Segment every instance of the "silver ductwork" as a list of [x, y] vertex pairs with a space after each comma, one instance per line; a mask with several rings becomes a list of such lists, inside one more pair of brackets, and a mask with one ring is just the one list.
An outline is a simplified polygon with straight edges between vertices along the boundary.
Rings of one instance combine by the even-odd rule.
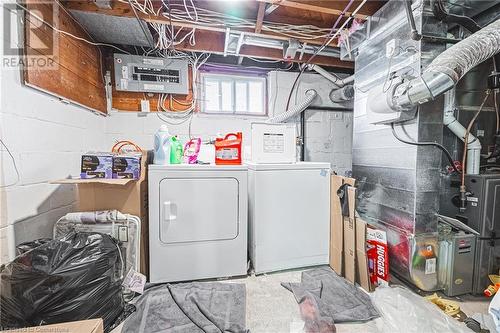
[[471, 69], [500, 52], [500, 19], [498, 19], [484, 28], [458, 43], [452, 46], [435, 58], [432, 62], [425, 70], [420, 77], [412, 80], [408, 83], [400, 86], [395, 93], [393, 104], [393, 108], [402, 109], [409, 109], [416, 105], [421, 104], [434, 99], [438, 96], [454, 87], [459, 80]]
[[354, 86], [352, 85], [346, 85], [346, 86], [331, 91], [330, 94], [330, 98], [332, 102], [337, 103], [342, 103], [353, 100], [354, 96]]

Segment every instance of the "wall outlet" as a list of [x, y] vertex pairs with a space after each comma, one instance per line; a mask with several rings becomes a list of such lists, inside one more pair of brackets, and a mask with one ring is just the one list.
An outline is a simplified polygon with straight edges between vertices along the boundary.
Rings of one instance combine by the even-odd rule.
[[146, 99], [142, 99], [141, 102], [141, 112], [150, 112], [150, 101]]
[[397, 39], [392, 39], [386, 43], [386, 57], [389, 58], [397, 56], [399, 53], [400, 46], [399, 45], [399, 40]]

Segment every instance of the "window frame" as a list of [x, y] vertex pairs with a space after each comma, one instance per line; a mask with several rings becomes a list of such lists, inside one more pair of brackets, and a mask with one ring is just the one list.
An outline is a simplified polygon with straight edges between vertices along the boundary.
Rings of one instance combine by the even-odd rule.
[[[222, 115], [235, 117], [239, 116], [263, 118], [268, 117], [268, 102], [267, 98], [268, 94], [268, 82], [266, 74], [248, 73], [241, 72], [233, 73], [222, 71], [200, 71], [199, 76], [199, 82], [200, 80], [199, 89], [200, 101], [199, 106], [200, 114], [211, 116], [211, 115], [218, 116]], [[262, 113], [256, 113], [240, 111], [236, 111], [235, 91], [237, 82], [243, 82], [247, 84], [247, 107], [249, 103], [250, 96], [249, 91], [249, 82], [253, 81], [263, 82], [263, 87], [262, 91], [263, 95], [262, 108]], [[220, 111], [222, 102], [221, 94], [219, 98], [219, 111], [213, 112], [206, 110], [206, 100], [205, 95], [206, 91], [205, 86], [205, 78], [216, 78], [219, 83], [219, 90], [220, 88], [220, 82], [227, 81], [231, 82], [231, 101], [232, 111]]]

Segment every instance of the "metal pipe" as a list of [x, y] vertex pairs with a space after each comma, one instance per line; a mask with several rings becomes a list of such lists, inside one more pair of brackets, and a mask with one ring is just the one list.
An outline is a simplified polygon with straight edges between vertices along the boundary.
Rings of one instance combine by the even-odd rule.
[[311, 65], [310, 68], [330, 81], [339, 88], [341, 88], [346, 85], [351, 83], [354, 82], [355, 76], [353, 75], [349, 76], [345, 78], [341, 79], [333, 75], [321, 67], [317, 65]]
[[411, 33], [411, 37], [412, 39], [417, 41], [422, 39], [422, 35], [418, 33], [418, 32], [412, 10], [412, 0], [405, 0], [405, 10], [408, 22], [410, 26]]

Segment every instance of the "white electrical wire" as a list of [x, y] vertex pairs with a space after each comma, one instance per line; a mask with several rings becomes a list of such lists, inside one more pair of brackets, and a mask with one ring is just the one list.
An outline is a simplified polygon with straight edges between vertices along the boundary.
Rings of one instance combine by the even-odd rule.
[[[167, 11], [160, 8], [156, 11], [151, 0], [145, 0], [143, 5], [136, 0], [131, 1], [136, 9], [146, 15], [151, 15], [169, 17], [172, 21], [181, 22], [185, 22], [223, 28], [229, 27], [232, 28], [255, 28], [256, 23], [255, 21], [217, 12], [207, 9], [197, 7], [192, 0], [189, 0], [190, 4], [185, 0], [181, 3], [173, 3]], [[261, 30], [275, 33], [287, 37], [311, 40], [325, 38], [329, 36], [330, 28], [322, 28], [312, 25], [293, 25], [289, 24], [264, 21]], [[117, 0], [124, 3], [128, 3], [128, 0]], [[163, 6], [167, 6], [163, 1]]]
[[0, 143], [6, 150], [12, 161], [16, 175], [16, 181], [15, 181], [12, 183], [5, 185], [0, 186], [0, 188], [4, 188], [13, 186], [17, 184], [20, 180], [20, 174], [17, 166], [16, 161], [13, 155], [10, 150], [3, 141], [4, 140], [0, 139]]

